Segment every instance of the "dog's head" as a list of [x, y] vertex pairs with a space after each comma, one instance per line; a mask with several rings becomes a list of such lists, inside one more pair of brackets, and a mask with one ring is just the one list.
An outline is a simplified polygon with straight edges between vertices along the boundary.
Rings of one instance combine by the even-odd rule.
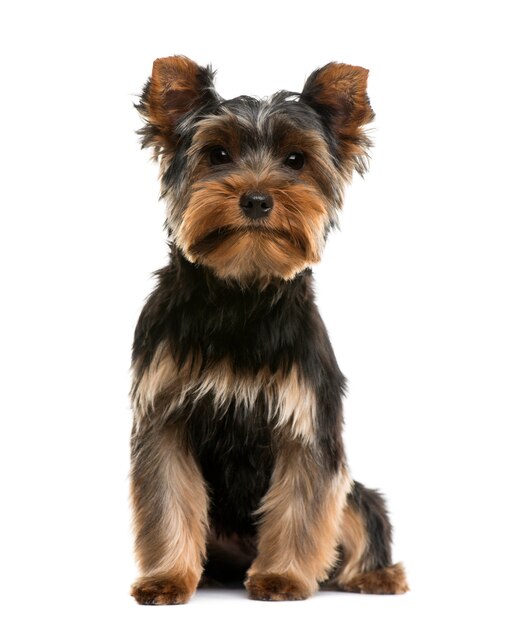
[[338, 211], [341, 207], [343, 186], [355, 170], [364, 173], [370, 143], [362, 128], [374, 117], [366, 92], [367, 69], [333, 62], [310, 74], [301, 94], [282, 91], [264, 100], [243, 96], [224, 101], [214, 90], [212, 69], [201, 67], [186, 57], [175, 56], [156, 60], [137, 107], [147, 124], [141, 131], [143, 147], [152, 146], [161, 168], [162, 195], [167, 201], [167, 224], [171, 238], [189, 261], [207, 266], [220, 278], [247, 283], [277, 277], [288, 279], [319, 260], [329, 229], [336, 223]]

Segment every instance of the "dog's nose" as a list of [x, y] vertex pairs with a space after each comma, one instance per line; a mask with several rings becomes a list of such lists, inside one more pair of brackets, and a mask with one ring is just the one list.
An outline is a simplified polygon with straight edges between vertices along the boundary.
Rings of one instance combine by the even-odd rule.
[[240, 201], [240, 205], [245, 215], [252, 219], [258, 219], [267, 216], [273, 207], [273, 200], [271, 195], [258, 191], [252, 191], [242, 194]]

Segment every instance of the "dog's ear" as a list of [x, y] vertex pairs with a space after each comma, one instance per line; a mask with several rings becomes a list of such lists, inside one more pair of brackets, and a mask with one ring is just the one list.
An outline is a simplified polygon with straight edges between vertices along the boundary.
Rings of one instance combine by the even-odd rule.
[[368, 70], [361, 67], [335, 63], [330, 63], [310, 74], [306, 82], [301, 96], [301, 100], [315, 109], [322, 119], [336, 145], [337, 153], [342, 169], [349, 175], [353, 167], [362, 175], [366, 170], [366, 163], [368, 156], [368, 149], [372, 144], [364, 132], [363, 127], [375, 118], [367, 94], [367, 86]]
[[142, 137], [142, 147], [153, 146], [157, 155], [162, 150], [173, 150], [180, 135], [180, 122], [190, 113], [198, 110], [213, 102], [217, 102], [219, 98], [213, 87], [213, 73], [210, 67], [201, 67], [191, 60], [184, 56], [173, 56], [154, 60], [152, 74], [145, 86], [139, 103], [135, 105], [140, 114], [146, 122], [146, 126], [139, 131]]

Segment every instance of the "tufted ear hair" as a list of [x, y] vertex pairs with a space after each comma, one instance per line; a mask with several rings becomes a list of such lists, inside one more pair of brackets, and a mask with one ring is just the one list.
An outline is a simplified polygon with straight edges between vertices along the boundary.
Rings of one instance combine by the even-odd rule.
[[146, 124], [140, 131], [142, 147], [154, 146], [156, 156], [163, 150], [173, 151], [180, 134], [180, 122], [190, 113], [201, 109], [210, 103], [219, 102], [219, 97], [215, 91], [213, 84], [214, 73], [210, 67], [201, 67], [191, 60], [184, 56], [172, 56], [156, 59], [153, 64], [152, 74], [144, 88], [139, 103], [135, 105]]
[[362, 128], [374, 118], [374, 113], [370, 105], [366, 90], [369, 71], [361, 67], [337, 63], [330, 63], [313, 72], [306, 81], [301, 97], [301, 100], [317, 111], [334, 140], [341, 167], [345, 174], [349, 176], [354, 168], [362, 175], [367, 169], [368, 150], [371, 146], [371, 142]]

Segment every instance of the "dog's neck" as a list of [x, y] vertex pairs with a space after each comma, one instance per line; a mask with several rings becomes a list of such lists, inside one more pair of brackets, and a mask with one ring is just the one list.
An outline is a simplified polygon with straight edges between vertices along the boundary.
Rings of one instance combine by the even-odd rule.
[[194, 291], [196, 296], [203, 297], [209, 301], [218, 302], [222, 307], [231, 305], [244, 305], [248, 313], [256, 311], [260, 314], [264, 314], [266, 309], [272, 309], [283, 299], [301, 297], [308, 300], [312, 295], [312, 272], [310, 268], [303, 270], [290, 280], [277, 277], [256, 278], [242, 283], [236, 280], [227, 280], [217, 277], [211, 269], [203, 265], [191, 263], [176, 246], [171, 246], [169, 266], [165, 269], [170, 271], [174, 279], [176, 289], [182, 290], [185, 295]]
[[242, 287], [216, 278], [209, 269], [191, 263], [173, 247], [169, 264], [157, 272], [158, 283], [148, 300], [136, 331], [134, 346], [134, 359], [141, 357], [149, 363], [162, 340], [166, 342], [178, 362], [183, 362], [193, 353], [199, 353], [205, 363], [217, 362], [227, 358], [237, 367], [255, 371], [266, 365], [273, 369], [288, 368], [299, 358], [302, 350], [313, 338], [309, 329], [321, 323], [314, 299], [311, 270], [306, 270], [292, 280], [272, 281], [262, 289]]

